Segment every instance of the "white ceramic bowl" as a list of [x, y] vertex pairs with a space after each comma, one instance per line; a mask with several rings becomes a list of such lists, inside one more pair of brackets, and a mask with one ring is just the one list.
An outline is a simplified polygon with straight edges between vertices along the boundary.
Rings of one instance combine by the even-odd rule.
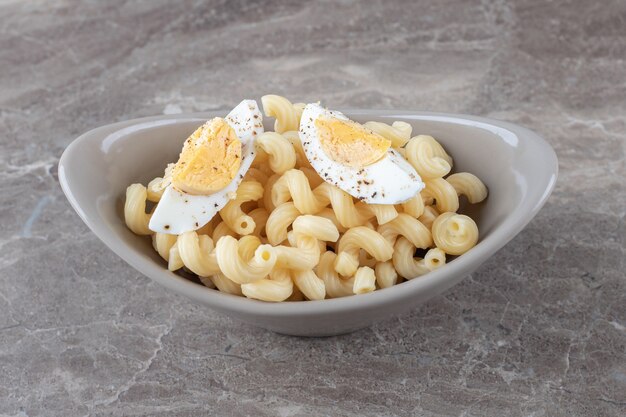
[[551, 193], [557, 177], [558, 165], [554, 151], [541, 137], [529, 130], [510, 123], [470, 116], [404, 111], [346, 110], [345, 114], [356, 121], [363, 122], [371, 120], [391, 123], [398, 119], [412, 124], [414, 134], [430, 134], [440, 141], [454, 159], [456, 172], [465, 171], [473, 173], [483, 180], [489, 189], [488, 200], [465, 211], [477, 221], [481, 235], [479, 243], [471, 250], [431, 273], [389, 288], [362, 295], [318, 301], [267, 303], [221, 293], [167, 270], [165, 263], [153, 249], [149, 238], [134, 235], [124, 224], [122, 211], [126, 186], [134, 182], [146, 183], [154, 177], [161, 175], [166, 164], [176, 159], [184, 140], [202, 122], [212, 117], [225, 115], [219, 112], [151, 117], [127, 121], [101, 127], [85, 133], [68, 146], [59, 163], [59, 179], [68, 200], [83, 220], [104, 243], [134, 268], [165, 287], [198, 303], [248, 323], [285, 334], [313, 336], [334, 335], [353, 331], [406, 311], [456, 284], [514, 237], [536, 214]]

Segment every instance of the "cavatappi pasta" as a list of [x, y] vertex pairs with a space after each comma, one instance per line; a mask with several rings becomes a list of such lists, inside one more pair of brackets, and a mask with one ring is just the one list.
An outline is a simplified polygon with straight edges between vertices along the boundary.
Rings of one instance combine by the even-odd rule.
[[[171, 271], [182, 269], [197, 275], [206, 286], [226, 293], [269, 302], [319, 300], [367, 293], [413, 279], [443, 266], [450, 256], [462, 255], [478, 243], [479, 233], [476, 223], [468, 216], [457, 213], [461, 196], [473, 205], [487, 199], [487, 188], [475, 175], [465, 172], [450, 174], [454, 161], [431, 135], [412, 136], [412, 125], [399, 121], [391, 123], [367, 122], [365, 126], [388, 140], [415, 169], [426, 185], [420, 194], [400, 204], [366, 204], [322, 179], [311, 166], [303, 149], [298, 131], [304, 104], [293, 104], [284, 97], [269, 94], [262, 99], [265, 116], [276, 118], [274, 132], [264, 132], [256, 138], [257, 156], [229, 201], [214, 218], [198, 230], [177, 235], [153, 232], [148, 227], [153, 211], [149, 208], [159, 201], [170, 184], [173, 164], [169, 165], [163, 176], [150, 181], [147, 185], [133, 184], [127, 188], [124, 212], [126, 225], [134, 234], [151, 236], [154, 249], [164, 260]], [[423, 258], [416, 256], [421, 251]]]

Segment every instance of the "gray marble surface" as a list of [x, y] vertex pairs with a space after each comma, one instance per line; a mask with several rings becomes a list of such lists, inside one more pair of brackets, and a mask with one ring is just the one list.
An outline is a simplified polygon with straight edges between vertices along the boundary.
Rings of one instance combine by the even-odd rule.
[[[0, 13], [0, 414], [8, 416], [194, 416], [198, 415], [361, 416], [408, 415], [445, 416], [626, 416], [626, 291], [625, 268], [626, 8], [625, 1], [448, 1], [363, 2], [227, 1], [39, 1], [1, 0]], [[243, 98], [271, 92], [284, 94], [298, 101], [324, 99], [329, 105], [376, 108], [409, 108], [485, 115], [525, 125], [545, 136], [559, 154], [561, 174], [554, 194], [534, 222], [466, 281], [407, 315], [353, 334], [323, 339], [305, 339], [282, 336], [249, 327], [193, 305], [159, 287], [123, 263], [89, 232], [67, 203], [57, 182], [56, 165], [63, 150], [79, 133], [99, 125], [147, 115], [229, 108]]]

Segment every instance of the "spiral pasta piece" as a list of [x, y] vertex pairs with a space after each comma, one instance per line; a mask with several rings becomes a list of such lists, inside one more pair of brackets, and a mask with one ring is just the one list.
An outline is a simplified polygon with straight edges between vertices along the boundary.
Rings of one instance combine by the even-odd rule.
[[253, 220], [255, 224], [255, 227], [252, 233], [252, 235], [259, 237], [263, 236], [265, 233], [267, 221], [269, 217], [268, 211], [264, 208], [257, 208], [247, 213]]
[[202, 284], [207, 287], [212, 289], [216, 289], [216, 287], [211, 277], [198, 277]]
[[325, 285], [326, 293], [329, 298], [338, 298], [353, 295], [354, 277], [348, 278], [347, 279], [341, 278], [334, 268], [334, 263], [337, 256], [334, 252], [326, 251], [321, 256], [316, 271], [318, 277], [322, 279]]
[[272, 117], [276, 118], [274, 132], [281, 133], [288, 131], [298, 130], [302, 111], [301, 107], [295, 107], [289, 100], [284, 97], [276, 95], [266, 95], [261, 98], [264, 113], [266, 117]]
[[390, 222], [398, 216], [398, 213], [394, 205], [372, 204], [368, 204], [360, 202], [355, 205], [357, 209], [363, 217], [371, 218], [368, 214], [375, 216], [378, 224], [384, 224]]
[[378, 227], [377, 231], [392, 245], [394, 244], [398, 236], [403, 236], [415, 246], [419, 248], [427, 248], [433, 245], [433, 240], [430, 230], [417, 219], [405, 213], [401, 213], [392, 221]]
[[244, 203], [261, 199], [263, 195], [263, 186], [259, 183], [255, 181], [242, 181], [237, 190], [235, 199], [228, 202], [220, 211], [220, 215], [229, 228], [241, 235], [246, 235], [251, 233], [255, 230], [256, 225], [253, 219], [243, 211], [241, 207]]
[[224, 221], [220, 221], [214, 229], [211, 236], [213, 241], [213, 242], [217, 242], [221, 237], [226, 236], [238, 237], [238, 234], [228, 227], [228, 226]]
[[168, 259], [168, 271], [176, 271], [184, 267], [184, 263], [180, 255], [180, 253], [178, 249], [178, 240], [170, 249]]
[[264, 193], [263, 198], [260, 202], [264, 208], [270, 212], [276, 208], [272, 200], [272, 196], [274, 185], [282, 176], [279, 174], [274, 174], [269, 176], [267, 181], [264, 185]]
[[153, 233], [148, 226], [151, 215], [146, 212], [147, 189], [143, 185], [139, 184], [131, 184], [126, 191], [126, 198], [124, 208], [125, 223], [130, 230], [136, 234], [141, 235], [149, 235]]
[[446, 255], [444, 251], [439, 248], [433, 248], [428, 251], [424, 258], [424, 262], [427, 268], [432, 271], [445, 265], [446, 261]]
[[[329, 204], [334, 212], [340, 224], [346, 228], [355, 227], [364, 223], [370, 217], [365, 215], [357, 209], [351, 196], [347, 193], [337, 187], [325, 182], [324, 182], [314, 189], [314, 195], [317, 199], [318, 203], [321, 208], [318, 212]], [[375, 214], [374, 210], [369, 212]]]
[[326, 295], [325, 282], [317, 276], [313, 270], [297, 270], [292, 272], [293, 278], [293, 282], [308, 300], [323, 300]]
[[261, 245], [257, 247], [253, 258], [248, 261], [244, 260], [239, 252], [239, 242], [234, 238], [230, 236], [223, 236], [217, 243], [215, 250], [217, 261], [219, 268], [224, 275], [231, 280], [239, 284], [249, 283], [264, 278], [272, 269], [276, 263], [277, 259], [277, 255], [273, 247], [269, 245]]
[[290, 169], [293, 169], [296, 163], [296, 153], [292, 144], [279, 133], [271, 132], [265, 132], [257, 138], [255, 143], [269, 155], [269, 165], [273, 172], [281, 174]]
[[436, 246], [448, 254], [455, 255], [461, 255], [476, 245], [479, 235], [478, 229], [476, 224], [469, 216], [453, 213], [443, 213], [436, 218], [432, 225], [432, 234]]
[[342, 225], [341, 224], [337, 218], [334, 211], [330, 208], [327, 207], [315, 214], [317, 216], [326, 218], [332, 221], [340, 233], [343, 233], [348, 229]]
[[244, 181], [250, 181], [250, 180], [258, 182], [261, 184], [265, 184], [269, 178], [269, 176], [263, 171], [258, 168], [254, 167], [248, 169], [248, 171], [244, 177]]
[[[442, 265], [432, 266], [441, 262], [441, 252], [436, 249], [430, 249], [426, 254], [424, 259], [414, 258], [415, 246], [404, 237], [400, 237], [396, 242], [392, 259], [393, 265], [398, 274], [403, 277], [410, 280], [414, 278], [425, 274]], [[437, 261], [432, 261], [432, 258], [437, 258]], [[445, 263], [445, 256], [442, 261]]]
[[349, 229], [340, 239], [337, 247], [338, 255], [335, 261], [335, 270], [340, 274], [344, 276], [351, 276], [355, 274], [359, 264], [359, 250], [363, 249], [378, 261], [384, 262], [392, 258], [393, 250], [393, 246], [380, 234], [374, 230], [364, 226], [360, 226]]
[[278, 245], [287, 239], [287, 234], [289, 226], [293, 223], [300, 214], [300, 211], [295, 206], [293, 202], [286, 202], [275, 208], [270, 214], [266, 223], [266, 233], [269, 243], [273, 245]]
[[176, 243], [179, 254], [184, 266], [197, 275], [208, 277], [221, 271], [217, 262], [212, 239], [205, 235], [198, 235], [195, 231], [190, 231], [179, 235]]
[[243, 295], [242, 288], [241, 290], [241, 285], [229, 279], [222, 273], [218, 273], [210, 277], [210, 278], [213, 283], [218, 290], [224, 293], [229, 294], [240, 296]]
[[238, 241], [238, 252], [241, 257], [245, 262], [249, 262], [254, 256], [257, 249], [261, 244], [260, 240], [258, 237], [251, 235], [241, 237]]
[[393, 265], [393, 261], [387, 261], [385, 262], [380, 262], [376, 263], [375, 267], [376, 281], [380, 288], [387, 288], [392, 286], [396, 284], [398, 280], [398, 275]]
[[168, 261], [171, 248], [175, 245], [177, 240], [177, 236], [175, 235], [160, 233], [157, 232], [152, 235], [153, 246], [154, 248], [164, 260]]
[[430, 206], [426, 206], [424, 209], [424, 213], [418, 219], [420, 222], [430, 230], [432, 229], [432, 224], [434, 221], [439, 215], [440, 214], [434, 207]]
[[452, 167], [452, 160], [445, 152], [439, 143], [431, 136], [420, 135], [410, 139], [405, 147], [405, 152], [406, 158], [415, 169], [423, 180], [427, 179], [440, 178], [448, 174]]
[[434, 200], [437, 210], [442, 213], [445, 212], [456, 212], [459, 207], [459, 201], [457, 192], [444, 178], [434, 178], [425, 181], [425, 187], [421, 194], [429, 203]]
[[364, 124], [364, 126], [391, 141], [391, 147], [401, 148], [409, 141], [412, 131], [411, 125], [405, 122], [400, 121], [396, 121], [389, 125], [385, 123], [371, 121]]
[[471, 173], [464, 172], [453, 174], [446, 178], [446, 181], [454, 188], [458, 195], [465, 195], [468, 200], [471, 204], [476, 204], [486, 199], [488, 192], [486, 187], [480, 179]]
[[293, 169], [287, 171], [273, 184], [272, 191], [272, 204], [276, 207], [292, 199], [295, 206], [302, 214], [314, 214], [322, 210], [326, 205], [315, 196], [306, 176], [302, 171]]
[[294, 286], [292, 279], [288, 270], [277, 268], [270, 272], [269, 277], [254, 282], [243, 284], [241, 286], [241, 291], [246, 297], [263, 301], [274, 302], [278, 302], [286, 300], [292, 295]]
[[353, 294], [363, 294], [374, 291], [376, 288], [376, 278], [374, 270], [369, 267], [365, 266], [363, 267], [359, 267], [356, 272], [354, 277], [353, 290]]
[[423, 200], [421, 194], [419, 194], [406, 202], [401, 204], [403, 212], [416, 218], [419, 218], [424, 212], [424, 208], [425, 208]]
[[323, 217], [307, 215], [301, 215], [293, 223], [293, 235], [296, 241], [295, 247], [282, 245], [274, 247], [277, 257], [277, 266], [293, 270], [312, 270], [319, 262], [321, 251], [319, 241], [328, 241], [333, 242], [337, 240], [339, 236], [339, 232], [331, 221]]
[[283, 133], [283, 137], [289, 141], [292, 145], [294, 149], [296, 156], [296, 165], [301, 169], [305, 167], [312, 168], [309, 161], [305, 154], [299, 134], [297, 130], [292, 131], [288, 131]]

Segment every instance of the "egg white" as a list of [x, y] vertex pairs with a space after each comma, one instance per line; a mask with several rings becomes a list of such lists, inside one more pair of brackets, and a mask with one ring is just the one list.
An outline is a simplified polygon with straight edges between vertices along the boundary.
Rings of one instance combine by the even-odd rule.
[[336, 186], [356, 198], [369, 204], [396, 204], [404, 202], [412, 198], [424, 188], [424, 184], [415, 169], [394, 148], [389, 148], [386, 155], [375, 163], [362, 167], [350, 167], [337, 162], [330, 158], [322, 148], [315, 120], [321, 117], [331, 117], [342, 120], [350, 120], [340, 112], [326, 109], [316, 103], [306, 105], [302, 115], [299, 133], [303, 148], [308, 160], [320, 176], [325, 181]]
[[149, 223], [149, 229], [155, 232], [171, 234], [178, 234], [199, 229], [207, 223], [236, 195], [236, 191], [243, 178], [250, 167], [256, 155], [254, 142], [256, 138], [264, 132], [262, 115], [255, 100], [244, 100], [239, 104], [224, 118], [234, 130], [242, 144], [242, 161], [236, 176], [224, 189], [207, 196], [189, 194], [176, 189], [171, 184], [165, 189], [161, 198], [156, 207]]

